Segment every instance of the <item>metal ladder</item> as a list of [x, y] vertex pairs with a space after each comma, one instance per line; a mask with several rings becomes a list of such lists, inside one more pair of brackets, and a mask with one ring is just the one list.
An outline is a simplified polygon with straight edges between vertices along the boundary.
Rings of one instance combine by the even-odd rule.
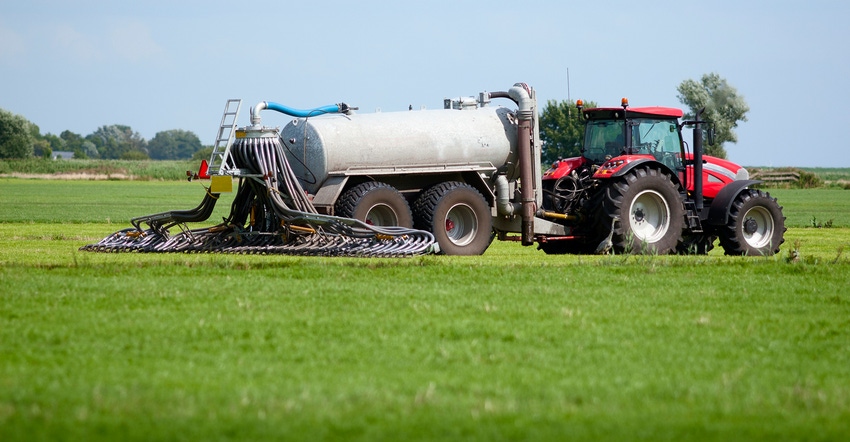
[[242, 99], [229, 99], [225, 106], [220, 125], [209, 163], [209, 170], [211, 174], [226, 175], [227, 171], [235, 168], [230, 156], [230, 149], [233, 143], [238, 117], [241, 107]]

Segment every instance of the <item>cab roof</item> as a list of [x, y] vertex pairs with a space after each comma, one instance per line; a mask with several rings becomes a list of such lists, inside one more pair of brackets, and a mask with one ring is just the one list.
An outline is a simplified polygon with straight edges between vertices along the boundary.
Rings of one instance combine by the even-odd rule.
[[[683, 110], [676, 108], [653, 106], [651, 107], [628, 107], [628, 115], [631, 117], [642, 117], [681, 118], [683, 115]], [[587, 118], [594, 119], [622, 118], [623, 107], [606, 107], [604, 108], [596, 108], [582, 109]]]

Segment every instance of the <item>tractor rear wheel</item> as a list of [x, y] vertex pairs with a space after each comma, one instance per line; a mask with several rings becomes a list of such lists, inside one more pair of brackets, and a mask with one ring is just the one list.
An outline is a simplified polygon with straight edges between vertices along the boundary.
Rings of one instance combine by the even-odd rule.
[[669, 175], [653, 168], [636, 168], [613, 182], [603, 191], [602, 202], [596, 218], [597, 230], [602, 242], [597, 250], [601, 251], [610, 248], [619, 253], [649, 253], [666, 254], [676, 250], [682, 239], [684, 224], [684, 209], [678, 189]]
[[727, 224], [720, 228], [719, 235], [720, 243], [724, 250], [726, 255], [773, 255], [779, 252], [780, 246], [784, 241], [785, 223], [785, 218], [777, 201], [767, 193], [754, 189], [746, 189], [739, 194], [732, 203], [729, 211]]
[[415, 227], [433, 233], [443, 255], [480, 255], [488, 248], [492, 240], [492, 221], [490, 207], [480, 193], [470, 185], [460, 182], [443, 182], [425, 191], [414, 203], [413, 209]]
[[375, 226], [391, 226], [412, 227], [412, 213], [406, 199], [393, 187], [385, 183], [373, 181], [369, 181], [353, 187], [345, 192], [338, 200], [335, 205], [335, 214], [342, 217], [354, 218]]

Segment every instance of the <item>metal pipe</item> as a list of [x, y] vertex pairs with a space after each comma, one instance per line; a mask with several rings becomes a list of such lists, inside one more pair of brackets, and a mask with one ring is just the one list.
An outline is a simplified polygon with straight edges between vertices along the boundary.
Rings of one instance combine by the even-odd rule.
[[522, 83], [517, 83], [508, 92], [510, 96], [520, 106], [517, 113], [519, 120], [517, 133], [518, 139], [518, 153], [520, 169], [521, 202], [522, 206], [522, 226], [521, 233], [523, 246], [533, 245], [534, 241], [534, 215], [536, 211], [536, 199], [534, 194], [533, 155], [531, 147], [532, 123], [534, 110], [534, 101], [531, 97], [529, 87]]
[[493, 98], [505, 98], [513, 100], [518, 106], [519, 104], [516, 99], [509, 94], [508, 92], [500, 91], [493, 91], [495, 92], [490, 92], [486, 94], [492, 99]]
[[508, 178], [504, 175], [498, 175], [495, 183], [496, 187], [497, 205], [497, 211], [499, 215], [511, 216], [520, 210], [520, 204], [510, 203], [509, 185]]

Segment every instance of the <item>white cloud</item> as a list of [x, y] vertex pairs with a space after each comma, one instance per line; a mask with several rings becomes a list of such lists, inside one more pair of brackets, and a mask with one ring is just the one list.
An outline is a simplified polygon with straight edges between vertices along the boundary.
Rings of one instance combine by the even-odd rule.
[[0, 62], [8, 61], [13, 62], [20, 55], [25, 53], [26, 49], [25, 39], [16, 32], [10, 29], [0, 26], [0, 47]]
[[148, 26], [140, 22], [129, 22], [118, 26], [114, 26], [110, 29], [109, 34], [112, 48], [118, 56], [126, 60], [137, 63], [154, 59], [165, 51], [161, 48], [155, 41]]
[[93, 40], [88, 36], [78, 31], [70, 25], [66, 24], [58, 24], [53, 32], [53, 45], [66, 56], [72, 59], [84, 62], [96, 60], [102, 57], [102, 53]]

